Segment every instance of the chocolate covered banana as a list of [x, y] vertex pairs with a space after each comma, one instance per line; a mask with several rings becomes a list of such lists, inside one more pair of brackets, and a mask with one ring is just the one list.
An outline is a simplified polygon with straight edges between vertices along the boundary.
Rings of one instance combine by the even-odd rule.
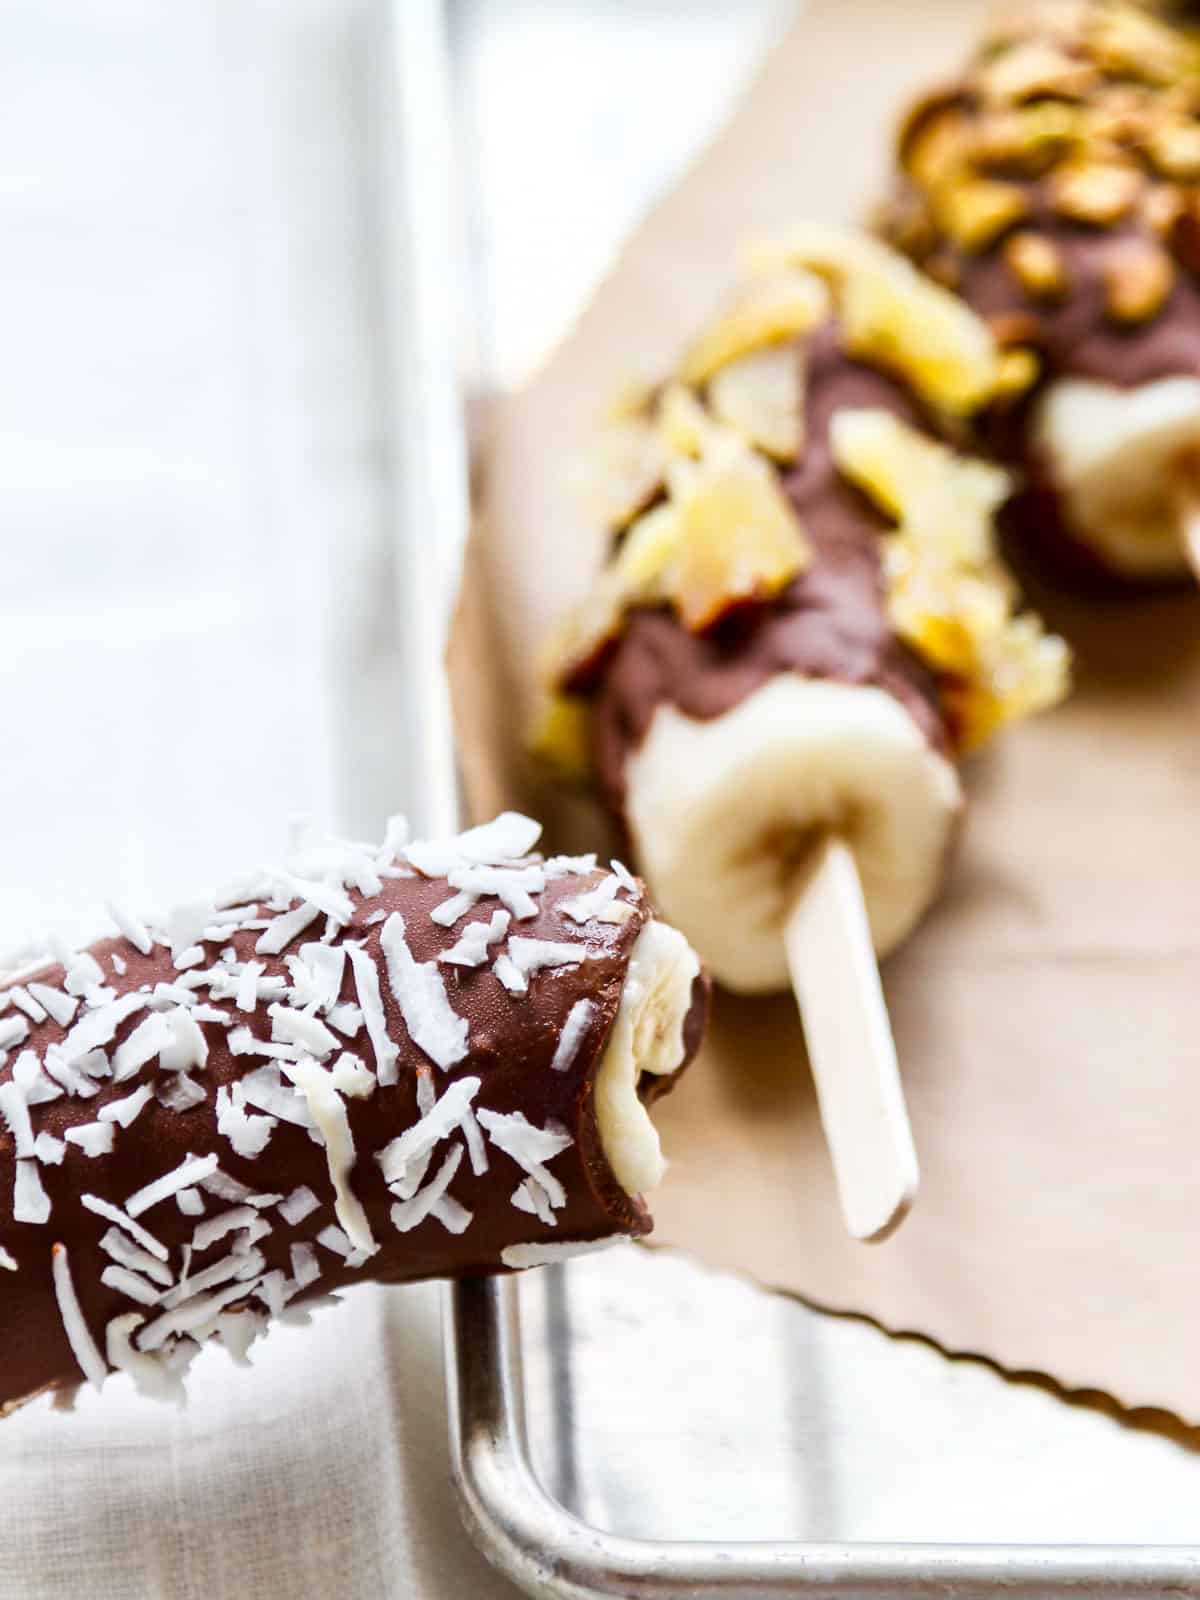
[[533, 856], [540, 829], [526, 817], [510, 814], [454, 837], [409, 843], [397, 822], [382, 849], [316, 839], [284, 865], [154, 921], [115, 911], [120, 933], [78, 953], [62, 950], [0, 987], [0, 1408], [121, 1370], [149, 1395], [179, 1396], [183, 1371], [204, 1341], [216, 1337], [239, 1359], [272, 1316], [303, 1316], [305, 1306], [350, 1283], [478, 1274], [523, 1267], [651, 1228], [642, 1194], [662, 1177], [663, 1157], [646, 1108], [693, 1055], [704, 1022], [705, 992], [697, 959], [682, 936], [650, 913], [637, 880], [584, 859]]
[[935, 435], [958, 426], [994, 395], [1003, 365], [984, 323], [946, 291], [867, 237], [808, 225], [754, 251], [744, 291], [689, 349], [671, 380], [627, 407], [608, 430], [598, 482], [612, 549], [591, 593], [549, 644], [537, 745], [564, 758], [573, 744], [627, 830], [652, 890], [722, 984], [749, 993], [788, 987], [783, 923], [816, 842], [832, 832], [853, 847], [876, 950], [883, 955], [908, 934], [936, 893], [963, 803], [955, 759], [1007, 721], [1055, 702], [1066, 688], [1066, 648], [1017, 607], [1012, 582], [993, 549], [992, 514], [1009, 487], [1004, 472], [956, 453]]
[[1186, 523], [1200, 478], [1200, 55], [1196, 36], [1125, 0], [1045, 0], [1039, 5], [998, 7], [995, 25], [960, 78], [924, 96], [904, 119], [899, 138], [897, 183], [879, 218], [883, 235], [961, 295], [986, 320], [1004, 349], [1004, 394], [991, 409], [981, 435], [989, 451], [1020, 467], [1025, 487], [1011, 514], [1014, 527], [1054, 554], [1128, 581], [1163, 580], [1187, 573]]

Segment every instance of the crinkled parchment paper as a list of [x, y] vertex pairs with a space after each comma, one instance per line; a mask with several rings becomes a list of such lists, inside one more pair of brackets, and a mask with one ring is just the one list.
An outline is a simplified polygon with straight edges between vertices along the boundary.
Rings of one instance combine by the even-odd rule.
[[[924, 1179], [915, 1213], [887, 1245], [857, 1246], [843, 1234], [797, 1024], [788, 1001], [719, 1000], [711, 1040], [687, 1082], [658, 1115], [672, 1169], [655, 1203], [659, 1241], [680, 1245], [709, 1262], [1000, 1363], [1200, 1421], [1200, 605], [1193, 594], [1099, 604], [1039, 590], [1033, 597], [1078, 650], [1078, 692], [1064, 709], [1010, 733], [966, 771], [971, 807], [962, 849], [935, 912], [884, 972]], [[735, 240], [803, 213], [859, 217], [887, 168], [887, 128], [907, 94], [957, 60], [978, 23], [979, 7], [956, 0], [827, 0], [808, 6], [724, 132], [640, 228], [578, 325], [533, 382], [501, 403], [482, 467], [482, 499], [450, 657], [461, 753], [471, 811], [517, 804], [545, 816], [555, 846], [602, 847], [606, 827], [591, 804], [545, 782], [520, 754], [536, 644], [551, 621], [584, 589], [600, 550], [573, 497], [565, 465], [585, 446], [604, 402], [621, 378], [661, 368], [729, 283]]]

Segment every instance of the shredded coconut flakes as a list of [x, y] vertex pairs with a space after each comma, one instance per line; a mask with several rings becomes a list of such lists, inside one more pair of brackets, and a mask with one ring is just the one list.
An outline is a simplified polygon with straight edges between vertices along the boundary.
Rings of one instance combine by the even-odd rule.
[[375, 1054], [377, 1079], [381, 1086], [393, 1086], [398, 1080], [397, 1061], [399, 1053], [398, 1046], [389, 1038], [376, 967], [366, 952], [358, 943], [348, 943], [346, 947], [352, 966], [358, 999], [365, 1020], [368, 1036]]
[[134, 1218], [183, 1189], [195, 1184], [215, 1171], [219, 1160], [214, 1153], [201, 1157], [188, 1157], [175, 1169], [138, 1190], [126, 1200], [125, 1211], [129, 1217]]
[[280, 1214], [289, 1225], [295, 1226], [320, 1207], [320, 1202], [314, 1192], [307, 1186], [302, 1185], [293, 1190], [289, 1195], [279, 1202], [277, 1208]]
[[330, 1179], [335, 1191], [335, 1215], [356, 1249], [373, 1254], [377, 1247], [366, 1213], [351, 1187], [349, 1177], [356, 1160], [356, 1150], [344, 1102], [337, 1092], [328, 1073], [312, 1058], [303, 1058], [298, 1062], [284, 1066], [284, 1070], [303, 1095], [324, 1143]]
[[551, 1062], [551, 1069], [557, 1072], [566, 1072], [574, 1063], [596, 1009], [595, 1002], [586, 997], [575, 1002], [567, 1016]]
[[52, 1275], [55, 1293], [63, 1325], [73, 1354], [88, 1381], [98, 1390], [102, 1388], [108, 1373], [107, 1365], [89, 1330], [80, 1308], [71, 1275], [67, 1247], [56, 1242], [52, 1247]]
[[467, 1020], [456, 1014], [450, 1004], [443, 979], [434, 962], [417, 963], [406, 942], [406, 924], [399, 912], [392, 914], [382, 928], [380, 941], [386, 960], [389, 982], [413, 1042], [439, 1067], [446, 1069], [465, 1058], [469, 1052]]

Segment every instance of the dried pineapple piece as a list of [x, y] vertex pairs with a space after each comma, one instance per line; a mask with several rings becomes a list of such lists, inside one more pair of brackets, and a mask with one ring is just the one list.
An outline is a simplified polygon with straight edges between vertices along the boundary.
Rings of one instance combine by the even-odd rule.
[[959, 455], [881, 409], [844, 410], [832, 420], [831, 446], [837, 467], [899, 525], [883, 542], [883, 565], [889, 619], [896, 631], [944, 680], [943, 698], [963, 748], [972, 748], [1003, 723], [1056, 702], [1067, 690], [1067, 651], [1062, 641], [1045, 634], [1036, 617], [1014, 614], [1019, 599], [1012, 578], [995, 554], [992, 517], [1012, 487], [1008, 474], [985, 463]]
[[619, 636], [627, 609], [637, 604], [649, 604], [663, 598], [663, 577], [672, 562], [680, 530], [677, 510], [668, 501], [645, 513], [632, 524], [614, 559], [599, 572], [586, 598], [565, 617], [547, 645], [547, 676], [560, 684], [595, 660], [608, 641]]
[[978, 748], [1004, 725], [1054, 707], [1071, 691], [1070, 651], [1061, 637], [1045, 633], [1040, 622], [1029, 613], [1013, 618], [983, 665], [982, 674], [969, 681], [953, 681], [943, 689], [943, 704], [956, 731], [958, 746], [965, 755]]
[[789, 344], [772, 346], [747, 354], [726, 365], [710, 379], [707, 392], [709, 403], [717, 418], [748, 442], [782, 463], [796, 460], [804, 443], [803, 404], [804, 385], [801, 348]]
[[805, 334], [820, 324], [829, 315], [829, 294], [824, 284], [813, 273], [789, 268], [774, 276], [751, 282], [687, 351], [681, 364], [680, 375], [685, 382], [698, 386], [731, 361], [760, 349]]
[[778, 234], [750, 240], [739, 252], [743, 269], [753, 277], [764, 277], [798, 268], [809, 270], [838, 287], [850, 273], [888, 270], [888, 266], [901, 259], [885, 245], [865, 233], [837, 224], [807, 219]]
[[1069, 692], [1070, 656], [1065, 641], [1049, 633], [1033, 613], [1014, 614], [1017, 597], [1010, 577], [997, 561], [973, 571], [946, 561], [936, 545], [914, 527], [888, 540], [888, 614], [899, 636], [943, 675], [942, 700], [963, 752], [976, 748], [1003, 724], [1054, 706]]
[[582, 780], [587, 776], [590, 765], [588, 749], [588, 707], [585, 701], [554, 691], [547, 691], [539, 697], [528, 731], [527, 744], [532, 754], [550, 763], [566, 776]]
[[664, 391], [657, 413], [657, 426], [669, 461], [678, 458], [696, 458], [718, 446], [722, 440], [732, 436], [708, 412], [692, 389], [676, 381]]
[[602, 569], [586, 599], [565, 619], [548, 647], [546, 679], [561, 685], [597, 659], [607, 643], [619, 635], [627, 612], [637, 606], [672, 605], [685, 627], [699, 632], [741, 601], [772, 598], [809, 564], [811, 551], [798, 520], [767, 460], [747, 447], [735, 433], [712, 421], [688, 390], [675, 390], [678, 416], [689, 421], [688, 442], [697, 446], [698, 460], [677, 454], [666, 472], [667, 499], [635, 519], [613, 559]]
[[788, 263], [810, 268], [834, 282], [846, 350], [899, 373], [924, 400], [952, 417], [971, 413], [990, 398], [997, 377], [997, 352], [985, 324], [959, 298], [917, 271], [906, 260], [877, 241], [835, 225], [808, 222], [775, 239], [753, 244], [744, 255], [750, 271], [777, 270]]
[[875, 407], [840, 410], [831, 421], [830, 446], [839, 471], [869, 496], [884, 513], [903, 523], [916, 516], [940, 529], [955, 559], [979, 563], [991, 557], [991, 517], [1011, 491], [1011, 479], [1005, 471], [973, 458], [962, 456], [905, 424], [891, 412]]
[[798, 519], [768, 464], [745, 449], [719, 452], [714, 457], [678, 470], [672, 481], [672, 498], [679, 511], [680, 530], [671, 569], [663, 585], [687, 628], [700, 632], [738, 601], [773, 598], [811, 562], [812, 552]]
[[622, 594], [634, 600], [656, 598], [663, 574], [670, 569], [682, 532], [677, 506], [669, 500], [644, 514], [634, 523], [608, 571], [617, 576]]
[[629, 415], [609, 421], [601, 432], [594, 449], [573, 468], [573, 486], [589, 520], [611, 531], [620, 532], [654, 499], [662, 484], [668, 456], [659, 431], [647, 416]]

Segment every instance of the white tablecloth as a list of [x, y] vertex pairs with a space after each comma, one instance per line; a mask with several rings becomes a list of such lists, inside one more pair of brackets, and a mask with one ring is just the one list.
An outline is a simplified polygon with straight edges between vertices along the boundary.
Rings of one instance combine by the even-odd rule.
[[205, 1351], [192, 1370], [186, 1411], [136, 1397], [125, 1379], [110, 1380], [102, 1396], [84, 1392], [73, 1415], [54, 1414], [43, 1401], [5, 1421], [0, 1443], [0, 1597], [4, 1600], [137, 1600], [143, 1596], [204, 1600], [254, 1596], [456, 1600], [497, 1600], [514, 1592], [488, 1569], [461, 1529], [449, 1484], [440, 1348], [439, 1288], [425, 1285], [386, 1292], [364, 1287], [315, 1315], [309, 1329], [277, 1328], [255, 1349], [252, 1370], [236, 1369], [222, 1351]]

